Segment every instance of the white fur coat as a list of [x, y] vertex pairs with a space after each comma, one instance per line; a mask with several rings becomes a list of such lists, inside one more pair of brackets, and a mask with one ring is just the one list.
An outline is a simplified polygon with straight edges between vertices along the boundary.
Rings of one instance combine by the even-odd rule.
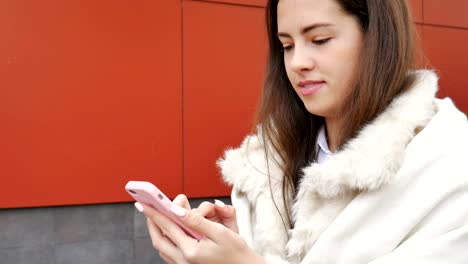
[[[281, 192], [282, 171], [270, 160], [265, 160], [264, 149], [256, 135], [247, 136], [240, 148], [227, 150], [224, 157], [218, 163], [225, 181], [233, 186], [232, 201], [237, 210], [240, 234], [254, 250], [265, 257], [268, 263], [274, 264], [309, 263], [414, 263], [468, 263], [468, 173], [464, 166], [468, 161], [468, 123], [465, 115], [456, 109], [450, 99], [441, 100], [435, 99], [438, 77], [431, 71], [419, 71], [417, 84], [410, 90], [396, 98], [384, 112], [360, 131], [356, 137], [348, 142], [344, 148], [320, 164], [310, 164], [303, 169], [304, 176], [299, 185], [297, 197], [289, 200], [293, 210], [294, 229], [286, 231], [278, 209], [284, 217]], [[270, 192], [268, 171], [272, 188]]]

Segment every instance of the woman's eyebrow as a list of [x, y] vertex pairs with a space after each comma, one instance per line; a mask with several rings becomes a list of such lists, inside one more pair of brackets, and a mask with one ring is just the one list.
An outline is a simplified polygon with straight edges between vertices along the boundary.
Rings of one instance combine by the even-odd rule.
[[[332, 24], [328, 23], [314, 23], [316, 24], [309, 25], [302, 29], [301, 33], [304, 34], [308, 33], [310, 31], [316, 30], [316, 29], [325, 27], [329, 27], [333, 26]], [[279, 37], [291, 37], [288, 33], [280, 32], [278, 32], [277, 35]]]

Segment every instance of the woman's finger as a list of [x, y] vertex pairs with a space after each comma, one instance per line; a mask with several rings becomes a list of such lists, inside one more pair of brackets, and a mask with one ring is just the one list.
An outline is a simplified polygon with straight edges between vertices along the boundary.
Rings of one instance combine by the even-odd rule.
[[213, 203], [207, 202], [202, 202], [199, 207], [196, 209], [198, 213], [200, 213], [202, 216], [211, 221], [218, 222], [221, 220], [216, 211], [215, 206]]
[[[226, 235], [229, 235], [230, 230], [221, 224], [206, 219], [200, 214], [191, 210], [187, 210], [183, 208], [173, 205], [171, 208], [171, 210], [179, 219], [183, 224], [195, 231], [202, 234], [206, 235], [209, 239], [216, 243], [218, 243], [220, 239], [226, 239]], [[179, 240], [181, 241], [174, 241], [183, 251], [192, 245], [190, 241]], [[176, 236], [175, 239], [179, 239]]]
[[177, 204], [177, 205], [186, 209], [190, 210], [191, 208], [188, 198], [183, 194], [180, 194], [176, 196], [176, 197], [173, 201], [173, 203]]
[[163, 253], [161, 252], [159, 252], [159, 255], [161, 259], [163, 259], [166, 264], [177, 264], [176, 262]]
[[220, 222], [227, 227], [233, 231], [237, 233], [239, 232], [238, 229], [236, 211], [234, 207], [229, 205], [225, 205], [222, 201], [218, 200], [215, 200], [215, 209], [216, 213], [220, 219]]
[[153, 223], [151, 219], [147, 219], [147, 224], [151, 239], [153, 247], [161, 253], [162, 253], [167, 256], [169, 256], [176, 257], [178, 253], [178, 249], [175, 246], [172, 241], [170, 241], [167, 237], [163, 236], [161, 230]]
[[166, 237], [164, 237], [162, 232], [151, 220], [147, 218], [148, 228], [150, 230], [150, 234], [152, 238], [159, 239], [163, 241], [157, 242], [153, 242], [153, 245], [158, 252], [160, 257], [168, 264], [187, 264], [180, 249], [175, 246], [175, 244]]
[[[142, 204], [143, 208], [143, 212], [147, 218], [148, 218], [161, 229], [161, 237], [163, 231], [167, 238], [175, 244], [176, 248], [181, 249], [182, 242], [187, 248], [190, 245], [195, 245], [198, 243], [197, 240], [189, 236], [185, 233], [181, 227], [180, 227], [170, 219], [151, 207]], [[173, 204], [171, 208], [174, 207], [180, 208], [180, 210], [191, 211]]]

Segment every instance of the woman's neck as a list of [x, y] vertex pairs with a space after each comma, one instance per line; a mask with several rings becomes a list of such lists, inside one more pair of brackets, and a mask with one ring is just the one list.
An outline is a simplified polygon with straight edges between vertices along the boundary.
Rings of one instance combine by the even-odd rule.
[[325, 123], [327, 139], [328, 146], [331, 152], [336, 152], [339, 146], [340, 138], [340, 130], [342, 126], [342, 120], [338, 118], [325, 118]]

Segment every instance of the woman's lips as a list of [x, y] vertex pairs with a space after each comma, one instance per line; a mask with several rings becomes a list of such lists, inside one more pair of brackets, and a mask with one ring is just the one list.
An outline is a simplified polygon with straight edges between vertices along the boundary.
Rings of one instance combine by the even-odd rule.
[[299, 89], [300, 93], [304, 96], [308, 96], [313, 94], [316, 92], [325, 85], [325, 82], [323, 81], [307, 81], [303, 82], [300, 82], [299, 85]]

